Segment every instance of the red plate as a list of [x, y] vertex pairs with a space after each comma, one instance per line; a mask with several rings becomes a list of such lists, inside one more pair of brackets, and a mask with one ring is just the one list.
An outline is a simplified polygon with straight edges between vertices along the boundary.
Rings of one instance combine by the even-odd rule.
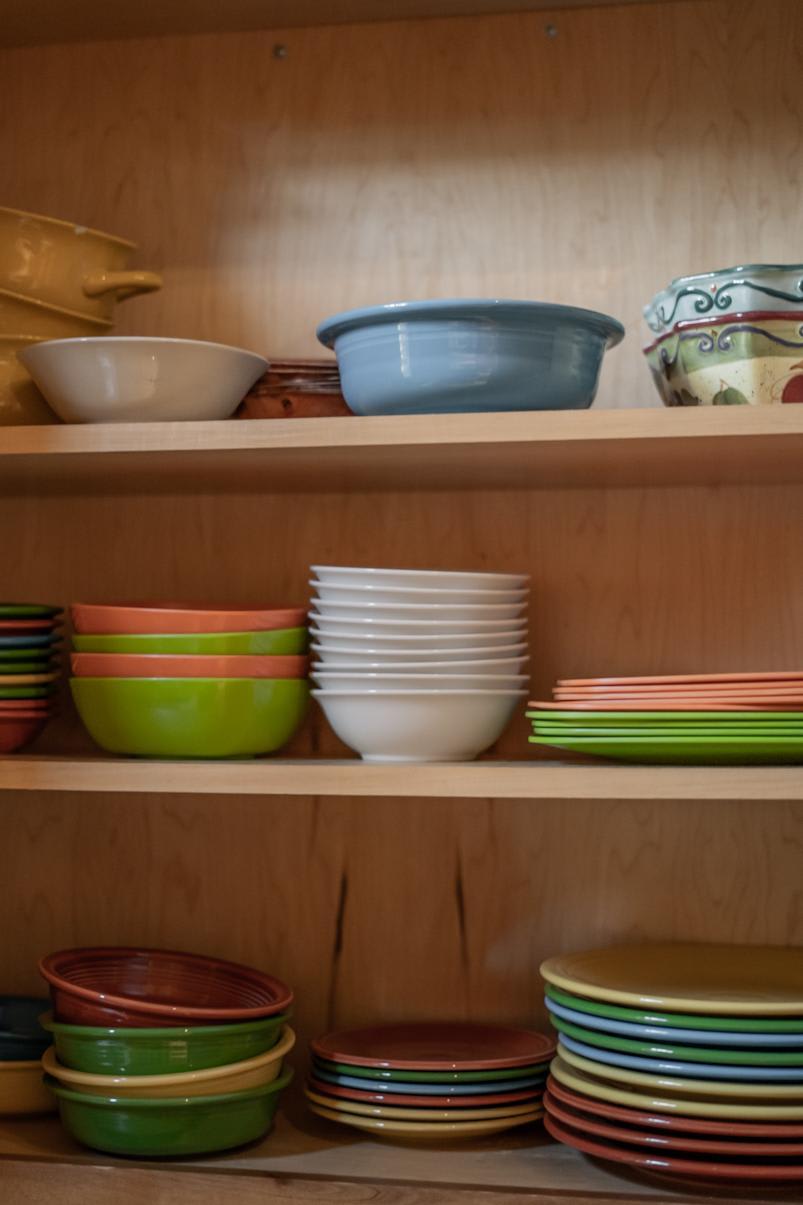
[[710, 701], [679, 702], [675, 700], [670, 701], [664, 695], [658, 700], [650, 700], [647, 706], [646, 701], [630, 700], [613, 701], [606, 699], [596, 699], [592, 701], [530, 701], [527, 709], [550, 710], [569, 712], [596, 711], [623, 712], [634, 711], [638, 712], [663, 710], [676, 712], [699, 711], [709, 712], [742, 711], [761, 711], [772, 713], [787, 710], [797, 711], [802, 709], [799, 705], [789, 702], [772, 702], [771, 706], [763, 703], [759, 706], [742, 702], [720, 701], [713, 707]]
[[712, 1119], [687, 1117], [674, 1114], [655, 1115], [584, 1096], [569, 1089], [550, 1076], [547, 1082], [547, 1090], [554, 1099], [591, 1115], [610, 1119], [634, 1126], [647, 1126], [663, 1131], [678, 1131], [694, 1134], [741, 1137], [748, 1139], [803, 1139], [803, 1122], [720, 1121]]
[[431, 1108], [486, 1107], [531, 1101], [535, 1104], [541, 1101], [543, 1094], [541, 1088], [524, 1090], [517, 1092], [477, 1095], [459, 1095], [449, 1096], [402, 1094], [380, 1091], [372, 1092], [353, 1089], [318, 1080], [311, 1074], [308, 1081], [311, 1088], [322, 1095], [375, 1104], [406, 1106], [418, 1106]]
[[787, 1182], [803, 1180], [803, 1164], [750, 1163], [737, 1161], [720, 1162], [702, 1157], [692, 1159], [634, 1149], [618, 1143], [590, 1140], [576, 1130], [560, 1124], [555, 1118], [546, 1113], [544, 1120], [546, 1130], [555, 1139], [586, 1154], [608, 1161], [624, 1164], [648, 1172], [690, 1180], [702, 1181], [706, 1180], [729, 1181], [733, 1183], [762, 1181]]
[[0, 620], [0, 633], [7, 635], [25, 635], [31, 633], [49, 632], [61, 624], [61, 619], [58, 617], [54, 619], [10, 619]]
[[784, 1141], [777, 1142], [769, 1141], [748, 1142], [727, 1139], [699, 1138], [684, 1134], [651, 1132], [615, 1123], [598, 1120], [579, 1110], [575, 1110], [564, 1105], [547, 1092], [544, 1097], [544, 1105], [548, 1113], [560, 1123], [605, 1139], [660, 1150], [677, 1150], [700, 1154], [724, 1155], [729, 1158], [736, 1157], [749, 1158], [753, 1157], [772, 1158], [803, 1156], [803, 1141], [794, 1142]]
[[686, 675], [672, 675], [641, 677], [618, 677], [558, 680], [557, 686], [562, 688], [597, 687], [663, 686], [732, 683], [761, 683], [803, 682], [803, 671], [769, 672], [762, 673], [733, 673]]
[[401, 1070], [463, 1071], [519, 1067], [546, 1061], [555, 1053], [555, 1041], [543, 1033], [463, 1022], [404, 1023], [331, 1033], [313, 1041], [310, 1045], [317, 1056], [330, 1061]]

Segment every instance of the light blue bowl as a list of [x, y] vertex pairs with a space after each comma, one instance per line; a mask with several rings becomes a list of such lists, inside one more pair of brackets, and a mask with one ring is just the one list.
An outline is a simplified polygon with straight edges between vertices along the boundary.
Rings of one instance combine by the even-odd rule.
[[614, 319], [597, 312], [549, 303], [499, 300], [444, 300], [396, 303], [351, 311], [326, 320], [317, 330], [319, 341], [336, 351], [344, 395], [350, 408], [358, 415], [578, 409], [590, 407], [596, 393], [603, 353], [623, 339], [625, 329]]

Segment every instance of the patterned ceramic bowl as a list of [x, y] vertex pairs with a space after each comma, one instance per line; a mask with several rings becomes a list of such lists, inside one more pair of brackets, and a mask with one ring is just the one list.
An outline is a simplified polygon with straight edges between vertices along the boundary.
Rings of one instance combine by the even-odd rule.
[[775, 314], [792, 310], [797, 306], [803, 307], [803, 264], [778, 265], [749, 264], [696, 275], [676, 278], [668, 287], [657, 294], [643, 310], [647, 325], [654, 334], [663, 335], [673, 330], [678, 323], [754, 311], [758, 309]]
[[643, 350], [656, 386], [665, 404], [671, 406], [803, 403], [803, 308], [797, 313], [775, 313], [760, 311], [678, 323], [674, 330], [656, 340]]

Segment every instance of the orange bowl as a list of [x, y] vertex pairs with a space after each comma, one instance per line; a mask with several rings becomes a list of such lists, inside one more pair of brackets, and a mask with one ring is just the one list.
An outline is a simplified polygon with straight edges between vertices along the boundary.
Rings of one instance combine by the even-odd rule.
[[266, 631], [304, 626], [307, 618], [306, 608], [265, 609], [218, 607], [195, 604], [157, 603], [129, 604], [76, 604], [70, 608], [75, 632], [84, 635], [118, 635], [227, 632]]
[[71, 653], [72, 673], [78, 677], [173, 678], [305, 678], [308, 671], [308, 657], [301, 655], [190, 655], [82, 653]]

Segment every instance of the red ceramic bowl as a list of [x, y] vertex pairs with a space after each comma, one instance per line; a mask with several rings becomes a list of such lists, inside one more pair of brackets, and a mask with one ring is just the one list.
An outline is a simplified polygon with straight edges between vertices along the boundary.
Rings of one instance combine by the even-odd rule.
[[42, 730], [50, 718], [47, 714], [20, 712], [15, 715], [0, 715], [0, 754], [6, 754], [14, 752], [32, 741]]
[[208, 607], [192, 604], [153, 603], [101, 605], [75, 603], [71, 608], [73, 626], [76, 633], [92, 635], [200, 633], [256, 631], [263, 631], [302, 626], [306, 624], [307, 613], [305, 608], [273, 609], [249, 609]]
[[293, 999], [293, 993], [284, 983], [261, 971], [224, 960], [174, 951], [114, 947], [71, 949], [50, 954], [39, 963], [40, 972], [49, 983], [55, 1019], [83, 1026], [160, 1027], [244, 1021], [274, 1015], [287, 1010]]
[[309, 666], [308, 657], [301, 655], [176, 655], [140, 654], [73, 653], [71, 657], [72, 672], [78, 677], [185, 678], [199, 677], [210, 678], [306, 678]]

